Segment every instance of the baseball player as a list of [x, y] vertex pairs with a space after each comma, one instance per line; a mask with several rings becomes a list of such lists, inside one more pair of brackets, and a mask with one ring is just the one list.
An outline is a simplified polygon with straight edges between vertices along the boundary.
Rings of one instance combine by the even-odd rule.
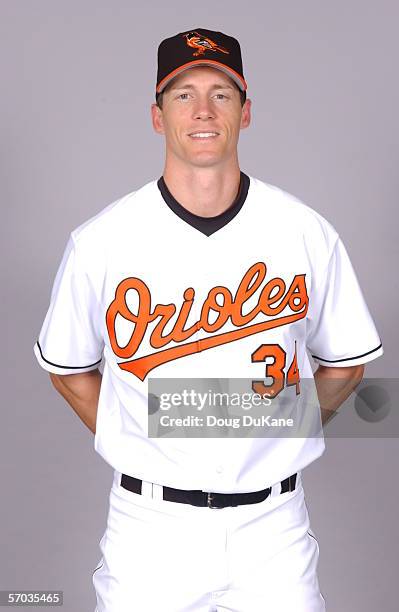
[[[275, 435], [209, 436], [148, 435], [150, 379], [251, 380], [251, 389], [270, 399], [269, 410], [277, 406], [302, 415], [305, 379], [310, 380], [320, 394], [313, 413], [324, 423], [361, 380], [366, 363], [384, 354], [382, 345], [343, 242], [333, 225], [292, 194], [241, 171], [236, 150], [240, 131], [250, 125], [251, 111], [238, 40], [223, 33], [199, 28], [166, 38], [159, 44], [155, 103], [151, 107], [153, 129], [165, 139], [166, 155], [163, 175], [115, 201], [72, 231], [52, 289], [49, 308], [34, 349], [38, 362], [50, 374], [53, 384], [94, 434], [94, 448], [114, 470], [106, 529], [100, 543], [101, 557], [93, 575], [98, 612], [187, 612], [191, 611], [280, 612], [323, 612], [326, 606], [317, 578], [319, 547], [309, 522], [301, 471], [323, 454], [324, 436]], [[325, 390], [327, 381], [339, 382], [334, 398]], [[319, 367], [312, 372], [311, 357]]]

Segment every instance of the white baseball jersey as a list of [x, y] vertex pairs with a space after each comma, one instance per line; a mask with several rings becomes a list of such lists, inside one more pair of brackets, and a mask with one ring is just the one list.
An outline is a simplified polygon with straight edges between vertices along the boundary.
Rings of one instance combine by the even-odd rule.
[[177, 488], [227, 492], [256, 491], [278, 482], [308, 465], [325, 451], [324, 437], [178, 438], [154, 438], [148, 436], [148, 377], [173, 378], [248, 378], [283, 385], [294, 406], [302, 400], [296, 384], [300, 378], [314, 379], [307, 349], [317, 363], [331, 367], [356, 366], [384, 354], [380, 340], [346, 250], [335, 228], [317, 212], [287, 192], [241, 172], [240, 190], [231, 208], [214, 218], [202, 218], [187, 211], [171, 195], [163, 179], [153, 181], [115, 201], [72, 232], [54, 282], [49, 308], [34, 350], [40, 365], [51, 373], [66, 374], [86, 372], [104, 365], [96, 424], [95, 449], [115, 470], [152, 482]]

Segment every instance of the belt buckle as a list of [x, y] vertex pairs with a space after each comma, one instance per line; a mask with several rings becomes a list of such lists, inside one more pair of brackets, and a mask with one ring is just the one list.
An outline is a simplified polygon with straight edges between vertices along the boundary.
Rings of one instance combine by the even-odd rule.
[[209, 492], [207, 494], [207, 505], [209, 508], [218, 509], [219, 507], [212, 504], [213, 499], [212, 494], [213, 493]]

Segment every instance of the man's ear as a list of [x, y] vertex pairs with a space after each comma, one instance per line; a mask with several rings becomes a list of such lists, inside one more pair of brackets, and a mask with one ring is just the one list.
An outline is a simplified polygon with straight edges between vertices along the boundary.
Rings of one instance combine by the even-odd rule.
[[240, 128], [242, 129], [246, 128], [250, 125], [251, 119], [251, 111], [252, 101], [248, 98], [247, 98], [242, 108], [242, 112]]
[[164, 131], [163, 116], [162, 111], [156, 103], [152, 103], [151, 106], [151, 111], [152, 121], [153, 127], [156, 132], [160, 134], [164, 134], [166, 132]]

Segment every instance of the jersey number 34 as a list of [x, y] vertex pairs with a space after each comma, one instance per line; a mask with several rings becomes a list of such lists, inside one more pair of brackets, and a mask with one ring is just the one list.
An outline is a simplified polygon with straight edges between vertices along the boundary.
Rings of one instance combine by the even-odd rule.
[[257, 393], [261, 395], [265, 394], [275, 398], [282, 390], [286, 386], [296, 386], [296, 395], [300, 394], [300, 377], [297, 363], [296, 340], [295, 343], [295, 349], [292, 361], [287, 371], [285, 373], [287, 355], [283, 348], [277, 344], [262, 344], [251, 354], [251, 362], [264, 362], [269, 357], [273, 358], [273, 362], [265, 364], [265, 377], [273, 379], [270, 384], [266, 384], [261, 380], [252, 380], [252, 389]]

